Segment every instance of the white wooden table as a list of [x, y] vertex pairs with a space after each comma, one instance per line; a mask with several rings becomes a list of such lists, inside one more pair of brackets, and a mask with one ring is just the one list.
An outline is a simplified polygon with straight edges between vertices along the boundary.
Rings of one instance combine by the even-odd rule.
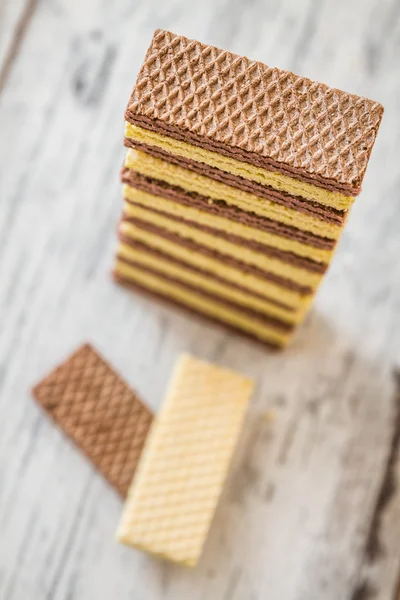
[[[267, 0], [209, 0], [195, 3], [182, 0], [0, 0], [0, 466], [0, 600], [394, 600], [398, 593], [400, 565], [400, 185], [400, 2], [396, 0]], [[387, 108], [365, 182], [335, 259], [308, 319], [290, 349], [278, 355], [213, 325], [129, 293], [113, 284], [110, 278], [121, 200], [118, 176], [123, 154], [123, 110], [154, 28], [163, 27], [381, 101]], [[113, 542], [122, 502], [31, 401], [30, 386], [85, 339], [93, 342], [156, 411], [176, 358], [183, 350], [244, 372], [257, 379], [257, 387], [243, 437], [199, 567], [192, 572], [164, 564]]]

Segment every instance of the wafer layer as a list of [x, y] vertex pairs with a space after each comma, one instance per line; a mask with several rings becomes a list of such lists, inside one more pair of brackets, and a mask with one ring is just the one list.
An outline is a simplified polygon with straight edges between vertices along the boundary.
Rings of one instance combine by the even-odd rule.
[[361, 185], [383, 113], [383, 107], [377, 102], [338, 90], [308, 79], [231, 53], [163, 30], [156, 30], [127, 107], [126, 119], [133, 124], [222, 155], [270, 170], [274, 170], [323, 188], [342, 192], [351, 196], [359, 193]]
[[170, 239], [184, 246], [194, 248], [202, 254], [217, 256], [224, 262], [238, 267], [247, 272], [252, 272], [267, 280], [273, 281], [286, 288], [295, 290], [303, 294], [311, 293], [321, 279], [321, 275], [299, 268], [292, 267], [291, 263], [277, 261], [262, 253], [264, 246], [255, 244], [248, 247], [236, 243], [222, 236], [220, 241], [218, 237], [218, 230], [204, 229], [196, 226], [195, 222], [186, 223], [172, 217], [165, 213], [157, 213], [140, 208], [138, 211], [136, 206], [126, 205], [125, 210], [125, 221], [143, 228], [152, 228], [154, 233]]
[[126, 218], [134, 222], [138, 219], [142, 222], [154, 223], [163, 229], [176, 235], [185, 240], [191, 240], [209, 249], [216, 251], [221, 255], [225, 256], [226, 260], [235, 259], [249, 266], [255, 267], [259, 270], [264, 272], [266, 278], [280, 282], [284, 286], [309, 292], [316, 288], [320, 282], [324, 271], [320, 273], [296, 265], [296, 261], [285, 261], [262, 252], [263, 247], [259, 248], [236, 243], [222, 236], [218, 237], [218, 230], [209, 229], [205, 230], [198, 227], [194, 221], [184, 222], [172, 218], [166, 213], [158, 213], [126, 204], [124, 210]]
[[201, 247], [202, 255], [208, 251], [219, 255], [223, 262], [239, 263], [245, 270], [252, 271], [259, 274], [262, 278], [276, 282], [283, 287], [297, 290], [302, 293], [311, 293], [318, 285], [322, 278], [322, 274], [313, 272], [291, 263], [280, 260], [263, 253], [257, 248], [248, 247], [242, 244], [238, 244], [222, 237], [218, 239], [218, 230], [205, 230], [197, 227], [195, 222], [182, 222], [171, 217], [166, 213], [157, 213], [126, 203], [124, 211], [126, 220], [135, 224], [152, 224], [158, 227], [157, 231], [165, 236], [169, 233], [181, 239], [182, 243], [187, 245], [194, 241], [197, 248]]
[[80, 348], [68, 359], [32, 389], [33, 394], [41, 406], [92, 462], [96, 468], [122, 496], [125, 496], [130, 485], [152, 420], [152, 413], [106, 362], [90, 345], [86, 344]]
[[153, 154], [165, 160], [238, 188], [260, 196], [272, 199], [285, 205], [296, 207], [306, 212], [329, 216], [329, 208], [334, 209], [333, 215], [340, 219], [342, 212], [348, 210], [354, 202], [354, 198], [339, 192], [324, 189], [283, 174], [277, 171], [272, 171], [184, 142], [126, 122], [125, 127], [125, 146], [140, 149], [149, 154]]
[[123, 221], [120, 226], [121, 233], [129, 239], [143, 243], [158, 251], [162, 252], [195, 267], [206, 271], [231, 283], [240, 285], [248, 290], [293, 309], [304, 309], [311, 303], [311, 292], [306, 293], [289, 287], [284, 287], [275, 281], [266, 278], [264, 273], [241, 262], [220, 254], [214, 250], [210, 250], [205, 247], [169, 234], [168, 232], [146, 222], [137, 221], [133, 222]]
[[128, 149], [125, 164], [127, 168], [146, 177], [154, 179], [180, 189], [189, 195], [194, 194], [198, 197], [203, 198], [206, 204], [209, 200], [220, 204], [221, 215], [225, 206], [227, 211], [231, 207], [256, 218], [260, 217], [259, 222], [264, 218], [331, 240], [337, 240], [342, 232], [340, 224], [331, 223], [310, 215], [247, 192], [201, 175], [140, 151]]
[[[264, 229], [258, 229], [247, 223], [236, 221], [209, 211], [199, 210], [161, 196], [148, 193], [126, 185], [123, 191], [126, 200], [124, 210], [128, 216], [138, 215], [141, 207], [140, 215], [145, 211], [155, 213], [152, 217], [155, 223], [161, 223], [161, 219], [166, 218], [192, 226], [207, 227], [221, 233], [221, 238], [228, 234], [242, 240], [242, 246], [257, 244], [266, 247], [270, 247], [310, 259], [316, 262], [328, 263], [333, 253], [335, 244], [329, 244], [327, 249], [323, 238], [304, 236], [299, 232], [297, 237], [290, 237], [297, 234], [294, 230], [285, 226], [276, 228], [273, 223], [266, 223]], [[310, 241], [315, 245], [311, 245]]]
[[200, 557], [227, 474], [232, 455], [242, 426], [253, 385], [248, 378], [185, 355], [178, 363], [165, 400], [148, 440], [134, 483], [129, 492], [117, 533], [118, 540], [160, 557], [188, 566], [195, 566]]
[[233, 303], [228, 303], [214, 294], [210, 294], [183, 283], [174, 281], [160, 272], [136, 265], [130, 265], [117, 259], [115, 271], [120, 278], [133, 282], [146, 289], [166, 298], [171, 298], [177, 303], [191, 308], [205, 315], [218, 320], [270, 344], [277, 346], [284, 346], [289, 341], [292, 328], [284, 331], [281, 326], [283, 322], [272, 323], [262, 315], [250, 313], [245, 307], [233, 306]]
[[261, 313], [272, 316], [288, 323], [297, 323], [302, 316], [300, 312], [286, 306], [282, 303], [256, 293], [252, 292], [238, 282], [234, 283], [219, 276], [214, 275], [205, 269], [196, 267], [189, 262], [177, 258], [153, 248], [147, 244], [126, 237], [122, 239], [118, 249], [118, 258], [133, 265], [137, 264], [155, 270], [159, 269], [163, 274], [167, 273], [170, 278], [207, 291], [228, 300], [232, 300], [237, 304]]

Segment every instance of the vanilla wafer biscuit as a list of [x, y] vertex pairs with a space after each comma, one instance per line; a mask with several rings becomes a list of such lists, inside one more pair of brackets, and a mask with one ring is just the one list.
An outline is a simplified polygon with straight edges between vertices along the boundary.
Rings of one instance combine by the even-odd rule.
[[250, 380], [238, 374], [184, 355], [177, 365], [166, 399], [146, 444], [134, 482], [130, 489], [117, 533], [118, 540], [163, 558], [188, 566], [194, 566], [199, 559], [227, 474], [232, 455], [240, 433], [253, 385]]
[[40, 405], [91, 461], [95, 467], [121, 495], [125, 496], [133, 477], [148, 432], [152, 421], [152, 413], [120, 377], [89, 344], [85, 344], [33, 388], [33, 394]]

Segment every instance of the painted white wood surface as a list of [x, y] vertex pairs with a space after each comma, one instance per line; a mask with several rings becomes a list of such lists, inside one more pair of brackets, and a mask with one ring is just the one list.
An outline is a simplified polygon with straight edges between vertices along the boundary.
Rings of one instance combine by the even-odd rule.
[[2, 88], [7, 77], [9, 70], [18, 51], [26, 29], [36, 5], [36, 0], [16, 0], [12, 1], [7, 0], [6, 2], [0, 2], [0, 89]]
[[[284, 0], [118, 1], [39, 0], [24, 25], [17, 45], [12, 41], [28, 3], [1, 0], [0, 59], [3, 65], [15, 45], [0, 98], [0, 600], [6, 600], [336, 600], [394, 600], [400, 569], [400, 459], [400, 277], [400, 205], [398, 200], [400, 127], [400, 4], [397, 0], [309, 1]], [[161, 26], [382, 101], [387, 109], [363, 188], [332, 266], [308, 320], [289, 349], [278, 355], [209, 323], [138, 297], [114, 285], [109, 277], [116, 243], [115, 229], [121, 208], [118, 174], [123, 154], [123, 110], [154, 28]], [[161, 563], [113, 542], [122, 502], [32, 402], [29, 390], [43, 375], [85, 339], [93, 342], [156, 411], [176, 358], [184, 350], [254, 376], [258, 383], [246, 427], [200, 566], [192, 572]]]

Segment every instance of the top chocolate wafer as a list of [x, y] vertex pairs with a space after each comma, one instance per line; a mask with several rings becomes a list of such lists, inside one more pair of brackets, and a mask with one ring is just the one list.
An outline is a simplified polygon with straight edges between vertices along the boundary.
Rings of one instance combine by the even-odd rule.
[[137, 125], [267, 169], [279, 171], [288, 175], [328, 189], [340, 191], [349, 195], [358, 195], [383, 113], [383, 108], [378, 102], [345, 92], [277, 68], [162, 30], [156, 30], [129, 102], [126, 113], [127, 120]]

